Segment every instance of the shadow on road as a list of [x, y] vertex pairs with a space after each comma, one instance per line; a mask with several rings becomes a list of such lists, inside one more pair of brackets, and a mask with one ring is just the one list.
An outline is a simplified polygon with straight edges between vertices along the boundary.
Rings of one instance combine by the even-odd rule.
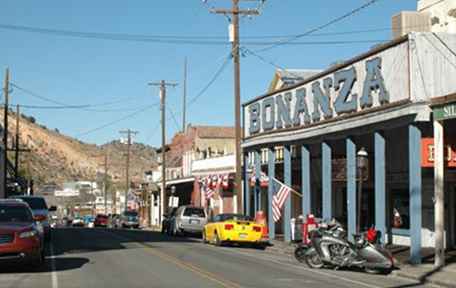
[[57, 257], [53, 260], [55, 264], [55, 269], [53, 269], [51, 262], [52, 260], [48, 258], [45, 263], [45, 264], [40, 267], [35, 267], [28, 265], [24, 263], [18, 263], [12, 264], [8, 263], [0, 264], [0, 274], [13, 273], [28, 273], [43, 273], [55, 271], [65, 271], [69, 270], [78, 269], [89, 262], [89, 259], [85, 258], [77, 257], [63, 257], [61, 258]]
[[86, 253], [110, 250], [129, 249], [134, 249], [138, 247], [131, 245], [134, 242], [146, 244], [151, 244], [159, 242], [199, 242], [200, 240], [196, 238], [178, 237], [172, 237], [153, 231], [133, 230], [98, 228], [59, 228], [52, 231], [52, 239], [54, 255], [59, 255], [81, 253]]

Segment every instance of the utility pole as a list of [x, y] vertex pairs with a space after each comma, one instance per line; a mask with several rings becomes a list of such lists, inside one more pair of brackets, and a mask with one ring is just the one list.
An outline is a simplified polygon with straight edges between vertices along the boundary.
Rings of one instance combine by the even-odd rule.
[[104, 198], [105, 214], [107, 215], [108, 214], [107, 203], [107, 185], [108, 161], [108, 155], [106, 150], [104, 157], [104, 182], [103, 186]]
[[130, 164], [130, 160], [131, 140], [131, 136], [140, 133], [137, 131], [133, 131], [130, 129], [126, 129], [128, 130], [123, 130], [119, 132], [122, 134], [126, 134], [127, 136], [127, 146], [126, 165], [126, 182], [125, 199], [125, 203], [124, 210], [127, 211], [128, 207], [128, 194], [130, 186], [129, 168]]
[[154, 86], [160, 86], [160, 101], [162, 137], [162, 143], [161, 147], [162, 155], [162, 179], [160, 195], [159, 218], [160, 227], [161, 226], [163, 215], [165, 211], [166, 183], [166, 127], [165, 123], [166, 115], [166, 89], [169, 85], [169, 87], [175, 87], [179, 84], [175, 83], [167, 83], [164, 79], [159, 82], [149, 83], [149, 85]]
[[185, 133], [186, 131], [186, 103], [187, 85], [187, 58], [186, 56], [184, 63], [184, 70], [183, 89], [183, 115], [182, 132]]
[[[242, 160], [241, 141], [242, 134], [241, 129], [241, 114], [240, 101], [241, 97], [240, 92], [240, 58], [239, 47], [240, 43], [239, 34], [239, 15], [244, 15], [248, 16], [259, 15], [260, 13], [258, 9], [247, 9], [243, 10], [239, 8], [239, 4], [242, 0], [232, 0], [232, 9], [211, 9], [211, 13], [222, 14], [226, 16], [230, 16], [231, 22], [229, 26], [230, 40], [232, 44], [232, 53], [234, 64], [234, 93], [235, 103], [234, 107], [235, 117], [235, 160], [236, 158], [235, 186], [238, 204], [237, 207], [243, 207], [242, 183], [241, 166], [242, 168], [241, 158]], [[251, 0], [243, 0], [245, 1], [253, 1]], [[258, 2], [264, 2], [263, 0]]]
[[20, 139], [19, 134], [20, 116], [20, 109], [18, 104], [16, 107], [16, 124], [15, 151], [15, 174], [17, 178], [19, 174], [19, 151], [20, 147], [19, 145]]
[[8, 152], [8, 119], [9, 97], [9, 70], [7, 67], [6, 69], [4, 81], [4, 89], [3, 93], [5, 97], [4, 112], [4, 136], [3, 140], [4, 144], [4, 148], [3, 171], [3, 182], [4, 198], [8, 198], [7, 183], [7, 174], [8, 156], [7, 158]]

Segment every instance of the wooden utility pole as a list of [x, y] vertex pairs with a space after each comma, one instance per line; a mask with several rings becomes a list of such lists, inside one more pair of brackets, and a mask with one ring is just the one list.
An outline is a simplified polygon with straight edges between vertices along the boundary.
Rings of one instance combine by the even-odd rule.
[[127, 146], [126, 165], [126, 180], [125, 199], [125, 203], [124, 210], [127, 211], [128, 207], [128, 194], [130, 186], [129, 168], [130, 164], [130, 154], [132, 139], [132, 135], [135, 135], [139, 133], [138, 131], [132, 131], [131, 129], [127, 129], [127, 130], [120, 131], [121, 134], [126, 134], [127, 136]]
[[165, 209], [166, 185], [166, 127], [165, 123], [166, 115], [166, 89], [169, 85], [171, 87], [175, 87], [179, 84], [175, 83], [167, 83], [164, 79], [159, 82], [149, 83], [149, 85], [154, 86], [160, 86], [160, 101], [162, 137], [162, 143], [161, 147], [162, 155], [162, 179], [160, 195], [159, 218], [160, 227], [161, 226], [163, 215], [167, 209]]
[[104, 177], [103, 186], [104, 198], [105, 214], [108, 214], [107, 203], [107, 191], [108, 169], [108, 155], [106, 150], [104, 157]]
[[241, 159], [242, 159], [241, 140], [242, 135], [241, 128], [241, 112], [240, 103], [241, 99], [240, 90], [240, 62], [239, 47], [240, 43], [239, 34], [239, 15], [258, 15], [260, 14], [258, 9], [250, 9], [242, 10], [238, 7], [241, 0], [232, 0], [232, 9], [212, 9], [211, 12], [217, 14], [222, 14], [230, 17], [231, 21], [229, 28], [229, 37], [232, 44], [232, 53], [234, 65], [234, 93], [235, 103], [234, 107], [235, 117], [235, 157], [236, 161], [235, 174], [235, 186], [238, 204], [237, 208], [243, 207], [242, 180], [241, 170], [242, 166]]
[[183, 120], [182, 127], [182, 132], [185, 133], [186, 131], [186, 103], [187, 85], [187, 58], [186, 56], [184, 63], [184, 70], [183, 89], [183, 109], [182, 122]]
[[4, 89], [3, 93], [5, 97], [4, 112], [4, 136], [3, 134], [4, 153], [3, 158], [4, 156], [3, 163], [3, 179], [2, 188], [4, 192], [4, 198], [8, 198], [7, 184], [8, 156], [7, 158], [8, 152], [8, 119], [9, 97], [9, 70], [7, 67], [6, 69], [4, 81]]
[[16, 124], [15, 151], [15, 174], [17, 178], [19, 174], [19, 161], [20, 139], [19, 134], [20, 116], [20, 109], [18, 104], [16, 107]]

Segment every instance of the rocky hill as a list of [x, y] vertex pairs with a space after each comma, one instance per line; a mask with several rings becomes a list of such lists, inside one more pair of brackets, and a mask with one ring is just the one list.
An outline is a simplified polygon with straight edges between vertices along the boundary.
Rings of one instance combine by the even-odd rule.
[[[116, 141], [111, 142], [100, 146], [84, 143], [78, 140], [62, 134], [56, 129], [50, 129], [37, 123], [34, 117], [20, 115], [20, 147], [30, 150], [20, 154], [20, 174], [33, 177], [37, 186], [48, 184], [61, 184], [66, 181], [89, 180], [96, 180], [97, 172], [104, 173], [104, 154], [108, 153], [108, 174], [112, 177], [113, 181], [121, 184], [125, 183], [126, 145]], [[156, 156], [155, 151], [152, 147], [135, 142], [131, 147], [130, 174], [132, 181], [140, 181], [144, 172], [156, 166]], [[16, 113], [9, 112], [9, 147], [15, 147], [16, 123]], [[9, 152], [9, 158], [14, 164], [14, 152]], [[0, 110], [0, 119], [3, 119], [3, 110]]]

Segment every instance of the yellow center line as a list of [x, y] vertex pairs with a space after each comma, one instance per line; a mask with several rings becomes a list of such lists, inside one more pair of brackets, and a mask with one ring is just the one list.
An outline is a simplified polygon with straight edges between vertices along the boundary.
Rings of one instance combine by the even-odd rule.
[[144, 248], [149, 253], [174, 264], [184, 269], [192, 272], [204, 278], [214, 282], [226, 288], [241, 288], [240, 285], [231, 281], [224, 279], [217, 275], [203, 269], [195, 266], [187, 262], [185, 262], [169, 255], [159, 251], [155, 248], [153, 248], [143, 243], [135, 241], [134, 239], [123, 236], [118, 235], [112, 232], [106, 232], [109, 234], [117, 238], [128, 240], [137, 244]]
[[145, 247], [146, 251], [162, 259], [170, 262], [184, 269], [188, 270], [205, 278], [219, 284], [223, 287], [230, 288], [240, 288], [241, 286], [235, 283], [225, 279], [220, 278], [219, 276], [207, 271], [193, 265], [187, 262], [182, 261], [174, 257], [168, 255], [146, 245], [139, 243], [141, 245]]

